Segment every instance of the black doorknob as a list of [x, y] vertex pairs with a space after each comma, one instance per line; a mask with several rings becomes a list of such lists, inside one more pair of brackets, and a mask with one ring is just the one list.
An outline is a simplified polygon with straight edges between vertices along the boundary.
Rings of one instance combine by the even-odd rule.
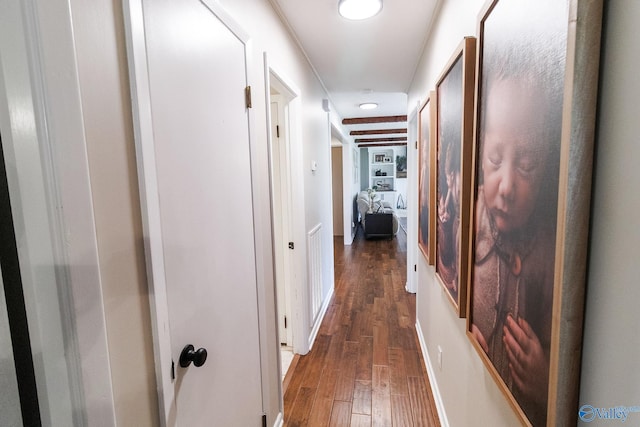
[[200, 348], [197, 350], [195, 350], [193, 345], [189, 344], [184, 347], [182, 351], [179, 359], [179, 363], [181, 367], [186, 368], [193, 362], [194, 366], [199, 367], [203, 365], [206, 361], [207, 357], [207, 350], [204, 348]]

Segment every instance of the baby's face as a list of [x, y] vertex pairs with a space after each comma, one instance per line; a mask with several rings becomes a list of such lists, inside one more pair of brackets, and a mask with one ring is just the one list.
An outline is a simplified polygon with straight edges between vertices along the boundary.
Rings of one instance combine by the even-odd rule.
[[486, 206], [500, 232], [508, 233], [519, 229], [527, 223], [536, 203], [549, 144], [541, 138], [543, 133], [530, 124], [537, 122], [540, 126], [540, 113], [536, 113], [535, 102], [535, 95], [532, 90], [523, 89], [515, 82], [507, 80], [496, 83], [489, 93], [483, 145], [482, 162], [484, 193]]

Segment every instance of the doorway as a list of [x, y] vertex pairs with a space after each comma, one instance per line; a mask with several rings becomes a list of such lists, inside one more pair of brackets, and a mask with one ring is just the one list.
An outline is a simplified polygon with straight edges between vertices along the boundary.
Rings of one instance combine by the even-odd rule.
[[283, 78], [268, 66], [268, 97], [270, 128], [269, 139], [272, 204], [274, 258], [275, 270], [276, 298], [279, 345], [281, 386], [295, 353], [305, 353], [296, 340], [296, 332], [300, 327], [297, 321], [297, 307], [293, 296], [296, 273], [295, 230], [294, 199], [293, 164], [295, 136], [295, 105], [297, 94], [290, 84], [284, 83]]
[[271, 99], [270, 104], [271, 163], [272, 197], [272, 215], [273, 219], [275, 275], [278, 328], [282, 372], [281, 377], [282, 381], [293, 358], [293, 346], [291, 306], [291, 293], [289, 275], [290, 256], [288, 252], [291, 233], [290, 221], [289, 160], [287, 122], [289, 97], [273, 85], [270, 88]]
[[332, 137], [331, 153], [332, 169], [332, 195], [333, 217], [333, 236], [344, 237], [344, 219], [345, 215], [344, 208], [344, 193], [343, 189], [344, 185], [343, 180], [343, 152], [342, 145]]

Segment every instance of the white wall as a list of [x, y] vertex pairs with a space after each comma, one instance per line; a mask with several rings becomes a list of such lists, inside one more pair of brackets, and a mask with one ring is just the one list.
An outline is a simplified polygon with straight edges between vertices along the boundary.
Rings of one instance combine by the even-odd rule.
[[456, 48], [465, 36], [476, 36], [477, 16], [486, 0], [440, 0], [440, 4], [436, 13], [429, 37], [408, 94], [408, 101], [409, 115], [413, 112], [416, 105], [424, 101], [428, 95], [429, 91], [434, 89], [436, 80]]
[[[122, 8], [121, 3], [104, 0], [93, 1], [90, 5], [83, 1], [71, 0], [79, 78], [81, 90], [84, 127], [86, 138], [100, 260], [100, 275], [102, 284], [117, 425], [157, 425], [159, 420], [148, 289], [144, 257], [143, 237], [133, 134]], [[138, 354], [139, 364], [130, 364], [131, 353]]]
[[[323, 109], [323, 100], [328, 98], [326, 92], [301, 51], [288, 32], [284, 24], [268, 0], [220, 0], [218, 1], [251, 37], [252, 49], [248, 73], [253, 86], [253, 116], [255, 120], [255, 137], [262, 141], [258, 169], [267, 165], [267, 132], [264, 75], [263, 52], [267, 54], [269, 65], [273, 67], [300, 91], [299, 101], [300, 133], [294, 143], [301, 144], [301, 160], [293, 165], [298, 168], [292, 176], [301, 191], [304, 207], [300, 210], [294, 207], [295, 212], [304, 216], [302, 230], [294, 236], [295, 250], [303, 255], [296, 258], [300, 274], [296, 278], [303, 292], [297, 293], [298, 303], [308, 306], [307, 297], [309, 288], [306, 267], [306, 233], [322, 223], [322, 257], [323, 299], [332, 294], [334, 282], [333, 255], [333, 226], [331, 189], [330, 114]], [[304, 336], [294, 336], [294, 343], [307, 342], [314, 328], [309, 319], [297, 318], [293, 320], [302, 325]], [[268, 420], [274, 420], [273, 415], [277, 413], [277, 396], [267, 395]], [[268, 390], [274, 390], [280, 380], [269, 373]], [[268, 188], [265, 182], [265, 190], [258, 203], [268, 203]], [[317, 170], [311, 171], [312, 161], [317, 163]], [[262, 248], [267, 251], [270, 243], [265, 241]], [[270, 358], [275, 354], [270, 346], [268, 350]], [[299, 346], [300, 351], [305, 351], [304, 346]]]
[[370, 188], [369, 173], [369, 149], [365, 147], [359, 148], [360, 164], [360, 186], [361, 190], [365, 190]]
[[[637, 19], [640, 14], [640, 2], [606, 2], [608, 11], [605, 15], [604, 37], [596, 156], [592, 205], [592, 222], [583, 348], [583, 362], [579, 403], [605, 408], [622, 405], [640, 405], [640, 375], [636, 366], [640, 353], [640, 335], [637, 328], [637, 303], [640, 299], [639, 272], [636, 259], [640, 240], [640, 221], [635, 219], [640, 208], [640, 172], [635, 164], [640, 155], [640, 146], [637, 142], [640, 126], [637, 118], [640, 112], [635, 96], [640, 90], [635, 71], [640, 65], [640, 55], [635, 47]], [[487, 425], [496, 426], [520, 425], [518, 419], [486, 370], [465, 334], [465, 320], [456, 317], [446, 296], [435, 280], [433, 267], [426, 265], [423, 257], [418, 255], [418, 275], [417, 318], [436, 385], [437, 399], [443, 406], [447, 423], [453, 426]], [[409, 108], [424, 99], [450, 55], [463, 36], [476, 35], [477, 16], [485, 1], [448, 0], [443, 2], [409, 93]], [[640, 414], [629, 414], [633, 425], [640, 423]], [[437, 364], [438, 348], [442, 349], [442, 369]], [[611, 425], [611, 421], [596, 421], [588, 425]]]
[[[638, 302], [640, 298], [638, 251], [640, 240], [640, 221], [637, 216], [640, 209], [640, 170], [637, 165], [640, 154], [638, 139], [640, 132], [640, 108], [636, 96], [640, 91], [637, 71], [640, 66], [640, 52], [637, 48], [637, 27], [640, 14], [640, 1], [605, 2], [605, 20], [602, 49], [600, 98], [593, 196], [586, 312], [583, 346], [583, 360], [579, 403], [602, 407], [640, 405], [640, 371], [637, 366], [640, 355], [640, 333], [638, 329]], [[640, 413], [630, 414], [626, 424], [640, 425]], [[585, 425], [610, 425], [615, 422], [597, 421]]]

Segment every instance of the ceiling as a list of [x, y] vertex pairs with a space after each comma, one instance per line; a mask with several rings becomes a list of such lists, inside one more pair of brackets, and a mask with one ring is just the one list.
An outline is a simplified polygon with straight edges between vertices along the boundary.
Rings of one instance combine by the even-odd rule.
[[[429, 31], [433, 13], [439, 0], [384, 0], [382, 11], [371, 19], [360, 21], [349, 21], [338, 14], [338, 0], [271, 0], [274, 7], [294, 34], [328, 91], [330, 99], [339, 115], [344, 118], [407, 115], [407, 92], [411, 83]], [[387, 129], [406, 128], [406, 122], [382, 123], [344, 126], [348, 131], [370, 129]], [[385, 134], [381, 135], [353, 136], [355, 138], [399, 138], [404, 134]], [[374, 110], [361, 110], [358, 105], [365, 102], [376, 102], [380, 106]]]

